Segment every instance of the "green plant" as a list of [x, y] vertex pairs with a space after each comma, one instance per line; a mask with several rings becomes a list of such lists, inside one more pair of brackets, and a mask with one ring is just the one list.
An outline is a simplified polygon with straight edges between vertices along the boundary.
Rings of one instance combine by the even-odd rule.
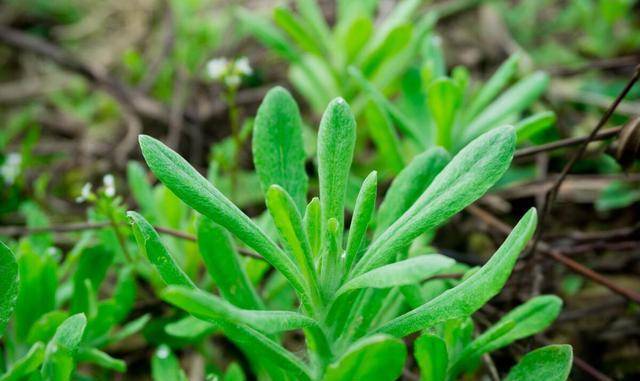
[[[510, 313], [483, 334], [471, 340], [472, 314], [502, 289], [519, 255], [536, 228], [536, 213], [533, 209], [526, 213], [492, 258], [482, 268], [468, 270], [461, 281], [422, 282], [437, 274], [446, 274], [464, 267], [439, 254], [417, 254], [428, 250], [428, 234], [482, 195], [502, 176], [509, 166], [516, 145], [513, 127], [499, 127], [481, 135], [461, 150], [450, 162], [444, 150], [435, 147], [416, 157], [393, 182], [374, 219], [377, 189], [375, 170], [363, 182], [347, 233], [343, 233], [345, 190], [356, 139], [356, 122], [347, 103], [339, 98], [330, 103], [320, 123], [317, 152], [319, 195], [306, 204], [308, 180], [305, 174], [301, 122], [294, 99], [282, 88], [270, 91], [257, 113], [253, 143], [254, 161], [275, 233], [260, 227], [176, 153], [148, 135], [139, 137], [143, 156], [155, 176], [181, 200], [202, 215], [198, 222], [198, 244], [201, 256], [220, 294], [211, 294], [191, 279], [178, 265], [146, 218], [133, 211], [128, 213], [138, 245], [167, 287], [159, 291], [162, 299], [192, 315], [180, 329], [196, 335], [218, 329], [242, 350], [259, 379], [298, 380], [342, 380], [361, 379], [394, 380], [401, 374], [407, 353], [401, 338], [418, 331], [424, 332], [415, 351], [425, 379], [448, 379], [464, 371], [471, 371], [478, 356], [544, 329], [556, 318], [561, 302], [551, 295], [533, 299]], [[295, 293], [300, 305], [274, 309], [274, 303], [257, 290], [231, 237], [272, 265]], [[284, 332], [302, 328], [306, 341], [306, 355], [300, 358], [281, 345]], [[176, 375], [181, 373], [175, 361], [158, 361], [157, 366], [169, 366]], [[550, 356], [541, 367], [554, 367], [559, 359]], [[170, 352], [162, 351], [162, 359], [170, 359]], [[443, 359], [429, 366], [432, 358]]]
[[469, 70], [457, 66], [448, 76], [440, 40], [432, 30], [437, 18], [437, 12], [423, 13], [420, 0], [401, 1], [380, 24], [374, 27], [377, 1], [337, 1], [337, 20], [333, 28], [329, 27], [314, 1], [297, 0], [297, 13], [285, 7], [274, 8], [272, 20], [262, 18], [242, 9], [237, 12], [244, 25], [258, 40], [289, 62], [289, 80], [319, 115], [331, 99], [342, 95], [351, 105], [358, 121], [366, 125], [368, 134], [377, 147], [378, 156], [372, 167], [384, 170], [382, 177], [399, 172], [413, 156], [432, 146], [440, 146], [455, 153], [476, 137], [490, 129], [505, 123], [516, 124], [520, 143], [556, 122], [552, 112], [540, 112], [520, 121], [520, 115], [532, 106], [546, 89], [549, 81], [547, 75], [541, 72], [530, 74], [509, 87], [518, 73], [519, 53], [506, 61], [484, 85], [471, 86]]

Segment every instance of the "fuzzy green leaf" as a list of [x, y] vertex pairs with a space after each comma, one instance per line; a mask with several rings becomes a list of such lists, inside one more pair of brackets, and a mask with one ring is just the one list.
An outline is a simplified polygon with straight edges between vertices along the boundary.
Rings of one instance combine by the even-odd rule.
[[139, 214], [130, 210], [127, 214], [131, 221], [136, 240], [141, 250], [155, 267], [162, 278], [167, 285], [180, 285], [192, 288], [196, 288], [191, 280], [182, 270], [178, 265], [162, 243], [158, 234], [152, 226]]
[[268, 92], [258, 110], [255, 121], [252, 141], [254, 164], [261, 181], [262, 189], [265, 194], [271, 185], [276, 184], [281, 186], [290, 194], [299, 210], [302, 211], [306, 202], [306, 198], [308, 178], [305, 169], [305, 155], [302, 134], [302, 122], [299, 109], [295, 101], [288, 91], [281, 87], [275, 87]]
[[342, 286], [338, 292], [338, 295], [350, 290], [369, 287], [374, 288], [386, 288], [417, 283], [453, 265], [455, 261], [448, 257], [437, 254], [427, 254], [379, 267], [356, 277], [352, 279]]
[[273, 14], [273, 21], [290, 36], [293, 41], [298, 44], [301, 49], [310, 53], [320, 55], [322, 54], [317, 43], [309, 32], [304, 23], [298, 16], [294, 15], [292, 11], [282, 5], [274, 9]]
[[528, 140], [531, 137], [553, 125], [556, 121], [556, 116], [554, 112], [550, 111], [544, 111], [532, 115], [518, 122], [515, 126], [518, 143]]
[[363, 182], [357, 197], [349, 231], [347, 246], [345, 253], [345, 268], [348, 272], [353, 264], [359, 259], [359, 251], [366, 237], [366, 232], [373, 215], [375, 209], [377, 190], [377, 171], [372, 171]]
[[80, 343], [82, 339], [87, 322], [85, 315], [81, 313], [71, 316], [67, 319], [58, 327], [54, 336], [46, 347], [45, 356], [41, 370], [42, 377], [46, 380], [65, 381], [70, 379], [75, 366], [75, 357]]
[[143, 214], [151, 221], [155, 221], [156, 217], [156, 209], [154, 204], [153, 189], [147, 178], [147, 174], [141, 163], [134, 161], [130, 161], [127, 165], [127, 179], [131, 192], [131, 193]]
[[480, 269], [464, 281], [418, 308], [398, 317], [383, 325], [377, 332], [385, 333], [400, 337], [431, 326], [443, 321], [469, 316], [499, 292], [507, 280], [520, 253], [534, 233], [537, 221], [535, 209], [532, 209], [525, 214], [490, 260]]
[[19, 287], [19, 271], [17, 262], [13, 253], [4, 243], [0, 241], [0, 337], [2, 337], [5, 328], [12, 314], [17, 302]]
[[308, 327], [315, 326], [316, 322], [307, 316], [287, 311], [270, 311], [248, 310], [239, 309], [221, 298], [198, 290], [193, 290], [182, 287], [170, 286], [162, 292], [162, 299], [180, 308], [201, 319], [215, 323], [221, 319], [236, 323], [245, 324], [268, 334]]
[[224, 298], [238, 307], [250, 309], [262, 309], [264, 305], [250, 281], [242, 264], [229, 234], [224, 228], [203, 216], [198, 223], [197, 230], [197, 239], [199, 250], [209, 274], [214, 280]]
[[[302, 219], [295, 205], [293, 200], [283, 188], [277, 185], [272, 185], [268, 190], [266, 196], [266, 203], [270, 213], [282, 239], [284, 245], [293, 256], [303, 273], [308, 283], [309, 289], [315, 293], [319, 292], [317, 277], [310, 246], [303, 226]], [[319, 297], [318, 293], [315, 297]]]
[[153, 381], [186, 381], [188, 380], [185, 373], [181, 368], [178, 360], [169, 347], [163, 344], [158, 347], [151, 360], [152, 374]]
[[110, 355], [96, 348], [91, 348], [81, 347], [78, 351], [77, 356], [77, 360], [82, 362], [94, 364], [99, 366], [105, 369], [113, 370], [117, 372], [122, 373], [126, 372], [127, 367], [125, 361], [111, 357]]
[[510, 88], [481, 112], [466, 128], [464, 134], [464, 141], [469, 141], [504, 122], [506, 118], [513, 114], [519, 113], [535, 102], [547, 88], [549, 83], [549, 76], [542, 72], [536, 72], [524, 78]]
[[450, 78], [443, 77], [435, 80], [429, 86], [427, 90], [427, 104], [430, 112], [435, 123], [436, 131], [436, 144], [450, 150], [452, 146], [453, 130], [456, 116], [462, 100], [462, 94], [457, 84]]
[[515, 147], [515, 135], [513, 127], [507, 126], [490, 131], [479, 137], [458, 153], [452, 160], [436, 177], [427, 189], [409, 209], [373, 242], [354, 270], [355, 276], [389, 262], [400, 250], [406, 247], [418, 236], [424, 232], [434, 229], [468, 205], [483, 195], [496, 181], [500, 179], [509, 166]]
[[403, 342], [398, 339], [384, 335], [373, 335], [357, 342], [347, 349], [344, 355], [334, 363], [327, 368], [323, 381], [340, 381], [363, 380], [392, 381], [397, 379], [402, 372], [406, 356], [406, 348]]
[[401, 171], [391, 184], [377, 213], [375, 235], [376, 237], [386, 229], [409, 209], [413, 204], [428, 187], [436, 176], [446, 165], [449, 160], [449, 155], [443, 148], [432, 148], [414, 157], [412, 161]]
[[[192, 208], [224, 227], [239, 239], [260, 254], [289, 280], [300, 295], [305, 295], [305, 288], [301, 273], [290, 258], [246, 215], [192, 167], [179, 155], [157, 140], [143, 134], [139, 139], [143, 154], [147, 163], [156, 176], [177, 196]], [[303, 297], [303, 303], [307, 302]]]
[[570, 345], [549, 345], [530, 352], [521, 359], [511, 370], [504, 381], [536, 381], [540, 380], [551, 381], [564, 381], [568, 379], [571, 370], [571, 366], [573, 359], [572, 349]]
[[45, 351], [43, 342], [36, 342], [23, 357], [16, 361], [10, 369], [4, 375], [0, 376], [0, 381], [18, 381], [32, 373], [35, 372], [42, 363], [44, 359]]
[[505, 61], [501, 65], [491, 77], [480, 89], [468, 107], [466, 113], [467, 120], [471, 120], [495, 98], [517, 72], [519, 63], [521, 58], [520, 54], [517, 53], [512, 55]]
[[320, 250], [322, 230], [321, 229], [321, 210], [319, 198], [315, 197], [309, 202], [306, 208], [303, 222], [312, 252], [315, 258], [319, 254]]
[[429, 333], [425, 333], [418, 338], [414, 344], [414, 356], [419, 367], [420, 371], [420, 381], [445, 381], [447, 376], [448, 354], [446, 343], [439, 337]]

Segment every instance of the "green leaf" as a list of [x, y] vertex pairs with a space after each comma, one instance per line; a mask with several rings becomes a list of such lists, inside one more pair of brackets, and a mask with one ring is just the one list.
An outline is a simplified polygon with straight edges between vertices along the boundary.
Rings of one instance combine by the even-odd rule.
[[0, 376], [0, 381], [18, 381], [32, 373], [35, 372], [42, 363], [44, 359], [45, 351], [43, 342], [36, 342], [23, 357], [16, 361], [10, 369], [4, 375]]
[[87, 322], [85, 315], [81, 313], [69, 317], [58, 327], [54, 336], [50, 342], [46, 346], [44, 361], [41, 370], [41, 374], [44, 380], [66, 381], [71, 379], [72, 373], [75, 367], [75, 357], [85, 329]]
[[450, 78], [443, 77], [432, 82], [427, 89], [427, 104], [430, 112], [435, 123], [436, 131], [436, 144], [449, 150], [452, 146], [453, 130], [456, 116], [462, 100], [462, 94], [456, 83]]
[[276, 25], [283, 29], [300, 47], [303, 50], [315, 54], [320, 55], [322, 54], [317, 42], [312, 35], [310, 35], [307, 27], [300, 18], [295, 15], [287, 8], [282, 6], [277, 6], [273, 12], [273, 19]]
[[262, 189], [265, 194], [271, 185], [276, 184], [284, 188], [294, 200], [300, 212], [305, 207], [308, 182], [305, 166], [305, 155], [302, 134], [302, 122], [299, 109], [295, 101], [288, 91], [281, 87], [275, 87], [268, 92], [258, 110], [254, 124], [253, 139], [253, 158], [256, 169], [261, 181]]
[[465, 114], [466, 120], [470, 120], [477, 116], [480, 111], [486, 107], [500, 92], [509, 82], [513, 76], [517, 73], [519, 63], [521, 59], [521, 54], [515, 53], [506, 60], [500, 66], [487, 82], [483, 85], [475, 96], [467, 109]]
[[447, 348], [445, 342], [437, 336], [429, 333], [425, 333], [418, 338], [414, 343], [414, 356], [419, 367], [420, 371], [420, 381], [445, 381], [447, 376], [448, 356]]
[[221, 381], [245, 381], [246, 379], [245, 375], [242, 369], [237, 363], [233, 362], [227, 368], [224, 377]]
[[344, 355], [334, 363], [327, 368], [323, 381], [340, 381], [363, 380], [390, 381], [396, 380], [402, 373], [403, 368], [406, 356], [406, 348], [403, 342], [398, 339], [384, 335], [374, 335], [358, 341], [348, 348]]
[[303, 222], [305, 229], [314, 258], [319, 254], [322, 239], [321, 222], [321, 210], [319, 198], [314, 197], [307, 206], [303, 220]]
[[572, 349], [570, 345], [549, 345], [530, 352], [521, 359], [510, 371], [504, 381], [532, 381], [536, 380], [555, 381], [564, 381], [568, 379], [571, 370], [571, 366], [573, 359]]
[[265, 307], [250, 281], [242, 264], [228, 232], [224, 228], [204, 216], [199, 220], [197, 228], [198, 247], [208, 272], [215, 282], [222, 296], [227, 300], [238, 307], [252, 309], [261, 309]]
[[524, 78], [510, 88], [481, 112], [466, 128], [464, 132], [464, 141], [469, 141], [504, 122], [508, 116], [521, 112], [535, 102], [547, 88], [549, 83], [549, 76], [542, 72], [536, 72]]
[[355, 277], [342, 286], [338, 292], [338, 295], [350, 290], [369, 287], [374, 288], [386, 288], [417, 283], [426, 279], [451, 266], [456, 262], [453, 259], [439, 254], [429, 254], [427, 255], [422, 255], [380, 267]]
[[373, 22], [370, 17], [357, 17], [352, 20], [348, 26], [338, 29], [338, 34], [336, 38], [344, 55], [344, 65], [348, 64], [352, 62], [362, 50], [370, 39], [373, 31]]
[[84, 362], [94, 364], [106, 369], [114, 370], [114, 371], [122, 373], [126, 372], [127, 367], [126, 363], [122, 360], [113, 358], [108, 354], [98, 349], [94, 348], [81, 347], [78, 351], [77, 356], [77, 360], [80, 362]]
[[53, 337], [58, 326], [69, 317], [68, 312], [60, 310], [53, 310], [42, 315], [32, 326], [29, 331], [26, 342], [34, 345], [37, 341], [48, 342]]
[[216, 325], [210, 322], [199, 319], [193, 316], [187, 316], [177, 321], [166, 325], [165, 330], [170, 335], [190, 340], [194, 340], [201, 337], [207, 336], [212, 333], [217, 329]]
[[151, 359], [152, 377], [154, 381], [188, 381], [187, 376], [181, 368], [178, 360], [167, 345], [163, 344], [158, 347]]
[[374, 102], [369, 102], [364, 110], [364, 114], [368, 130], [371, 137], [377, 148], [380, 159], [384, 166], [394, 173], [401, 171], [404, 166], [404, 161], [401, 152], [400, 141], [390, 118], [383, 109]]
[[162, 299], [188, 312], [198, 318], [215, 323], [221, 319], [235, 323], [245, 324], [268, 334], [308, 327], [316, 326], [317, 324], [314, 320], [304, 315], [287, 311], [269, 311], [247, 310], [240, 309], [218, 297], [198, 290], [193, 290], [182, 287], [170, 286], [162, 292]]
[[89, 281], [93, 290], [98, 291], [101, 284], [105, 277], [107, 272], [113, 261], [114, 257], [114, 253], [102, 246], [95, 246], [84, 250], [80, 257], [77, 268], [73, 275], [73, 293], [71, 301], [71, 313], [83, 312], [88, 313], [87, 296], [87, 289], [85, 286], [85, 281]]
[[100, 346], [104, 345], [104, 346], [121, 341], [141, 331], [151, 319], [151, 314], [145, 314], [132, 321], [129, 322], [123, 326], [117, 331], [110, 336], [107, 340], [103, 341], [98, 341], [94, 343]]
[[13, 253], [4, 243], [0, 241], [0, 337], [1, 337], [17, 303], [19, 287], [19, 273], [18, 264]]
[[147, 163], [156, 176], [174, 193], [189, 206], [227, 229], [239, 239], [260, 254], [273, 266], [287, 278], [302, 297], [302, 302], [307, 304], [302, 276], [293, 262], [252, 220], [241, 211], [215, 187], [203, 177], [179, 155], [157, 140], [143, 134], [139, 139], [143, 154]]
[[377, 332], [390, 334], [394, 336], [401, 337], [444, 321], [469, 316], [499, 292], [507, 280], [520, 253], [534, 233], [537, 220], [535, 209], [530, 209], [522, 218], [490, 260], [484, 266], [458, 285], [419, 307], [394, 319], [380, 327]]
[[345, 268], [348, 273], [352, 265], [359, 259], [360, 249], [366, 237], [366, 232], [373, 215], [375, 209], [377, 190], [377, 171], [372, 171], [363, 182], [357, 197], [349, 231], [347, 246], [345, 253]]
[[276, 52], [289, 61], [297, 61], [299, 58], [299, 54], [296, 49], [287, 39], [280, 30], [270, 23], [270, 21], [252, 11], [240, 8], [236, 11], [236, 15], [244, 28], [263, 44]]
[[556, 120], [556, 116], [554, 112], [550, 111], [544, 111], [532, 115], [518, 122], [515, 126], [517, 137], [517, 142], [520, 143], [526, 140], [555, 124]]
[[374, 236], [377, 236], [385, 230], [413, 205], [413, 204], [427, 188], [438, 174], [446, 165], [449, 160], [449, 155], [444, 149], [437, 147], [428, 150], [414, 157], [412, 161], [396, 176], [386, 193], [385, 197], [378, 210], [376, 220], [376, 228]]
[[151, 221], [156, 221], [156, 209], [154, 204], [153, 189], [147, 178], [147, 173], [141, 164], [135, 161], [130, 161], [127, 166], [127, 179], [132, 195], [139, 207], [143, 215], [144, 215]]
[[302, 219], [295, 205], [293, 200], [283, 188], [277, 185], [272, 185], [267, 192], [266, 197], [266, 203], [284, 245], [293, 256], [303, 273], [307, 281], [308, 286], [312, 293], [312, 297], [319, 301], [319, 293], [317, 277], [310, 246], [303, 227]]
[[158, 234], [152, 226], [139, 214], [133, 211], [129, 211], [127, 215], [130, 219], [136, 240], [141, 250], [155, 267], [162, 278], [167, 285], [181, 285], [192, 288], [196, 288], [191, 280], [180, 268], [162, 243]]
[[372, 243], [354, 270], [355, 276], [389, 262], [399, 250], [406, 247], [418, 236], [424, 232], [434, 229], [443, 223], [449, 218], [480, 197], [499, 179], [509, 167], [515, 147], [515, 135], [513, 127], [507, 126], [490, 131], [479, 137], [458, 153], [452, 160], [436, 177], [427, 189], [410, 208]]
[[514, 322], [513, 327], [506, 332], [483, 345], [477, 350], [480, 354], [493, 351], [504, 347], [517, 340], [539, 333], [548, 327], [556, 319], [560, 312], [562, 305], [562, 300], [554, 295], [545, 295], [536, 297], [517, 307], [504, 316], [494, 325], [473, 341], [482, 343], [484, 337], [491, 336], [494, 331], [500, 330], [502, 325], [508, 324], [508, 322]]
[[369, 52], [363, 60], [360, 66], [362, 72], [367, 79], [373, 77], [383, 64], [398, 54], [409, 45], [413, 32], [413, 28], [411, 24], [401, 24], [392, 28], [382, 41]]
[[296, 0], [297, 9], [306, 23], [308, 29], [312, 31], [315, 38], [315, 44], [323, 47], [325, 51], [330, 51], [332, 47], [331, 33], [323, 15], [322, 10], [316, 0]]
[[18, 341], [23, 341], [27, 338], [29, 331], [34, 323], [44, 314], [55, 309], [56, 293], [58, 284], [57, 273], [57, 264], [54, 258], [47, 253], [40, 255], [26, 248], [22, 251], [18, 260], [19, 270], [19, 289], [18, 298], [15, 308], [15, 319], [14, 319], [16, 335]]

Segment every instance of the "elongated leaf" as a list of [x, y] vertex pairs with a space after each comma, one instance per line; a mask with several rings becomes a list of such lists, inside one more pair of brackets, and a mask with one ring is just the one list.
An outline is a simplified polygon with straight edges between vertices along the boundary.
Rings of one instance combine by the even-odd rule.
[[320, 253], [321, 237], [322, 232], [321, 229], [321, 210], [319, 198], [314, 197], [307, 206], [303, 220], [303, 222], [313, 255], [315, 257]]
[[436, 335], [425, 333], [418, 338], [414, 344], [414, 356], [419, 367], [420, 371], [420, 381], [445, 381], [447, 376], [448, 356], [447, 348], [445, 342]]
[[156, 212], [154, 203], [153, 190], [147, 178], [147, 174], [141, 163], [134, 161], [130, 161], [127, 165], [127, 179], [131, 192], [143, 215], [145, 215], [150, 221], [155, 222], [156, 218]]
[[198, 223], [197, 233], [199, 250], [208, 272], [213, 279], [224, 298], [238, 307], [250, 309], [263, 309], [264, 305], [250, 281], [242, 264], [229, 234], [224, 228], [204, 216]]
[[46, 345], [45, 356], [41, 370], [42, 379], [48, 380], [63, 381], [70, 380], [74, 367], [75, 357], [85, 329], [87, 322], [85, 315], [81, 313], [71, 316], [60, 325], [51, 341]]
[[364, 115], [366, 120], [366, 124], [372, 139], [376, 146], [384, 166], [394, 173], [401, 171], [404, 166], [404, 161], [401, 153], [400, 140], [388, 115], [374, 102], [369, 102], [364, 110]]
[[501, 320], [473, 341], [482, 342], [485, 336], [489, 336], [495, 331], [500, 330], [502, 325], [506, 325], [510, 322], [514, 322], [513, 327], [498, 337], [481, 346], [477, 350], [480, 354], [493, 351], [506, 346], [517, 340], [536, 334], [547, 328], [559, 315], [562, 305], [562, 300], [554, 295], [545, 295], [536, 297], [517, 307], [504, 316]]
[[114, 370], [114, 371], [122, 373], [126, 372], [127, 367], [125, 361], [111, 357], [110, 355], [96, 348], [81, 347], [78, 351], [77, 356], [77, 360], [82, 362], [94, 364], [106, 369]]
[[156, 350], [151, 360], [152, 372], [153, 381], [187, 381], [186, 375], [180, 366], [178, 360], [167, 345], [163, 344]]
[[240, 309], [234, 306], [222, 299], [210, 294], [196, 290], [192, 290], [182, 287], [171, 286], [162, 292], [162, 298], [166, 301], [183, 309], [196, 317], [209, 321], [223, 319], [228, 321], [247, 325], [266, 333], [274, 333], [308, 327], [317, 325], [314, 320], [306, 316], [294, 312], [284, 311], [269, 311], [247, 310]]
[[287, 8], [282, 6], [274, 8], [273, 19], [276, 25], [283, 29], [291, 38], [296, 43], [300, 46], [301, 49], [310, 53], [321, 55], [322, 53], [317, 43], [312, 35], [311, 36], [303, 21]]
[[168, 324], [165, 328], [165, 331], [170, 335], [190, 340], [194, 340], [200, 337], [207, 336], [212, 333], [217, 329], [217, 326], [213, 323], [199, 319], [193, 316], [189, 315], [173, 323]]
[[358, 275], [388, 262], [399, 250], [408, 246], [412, 240], [424, 232], [435, 228], [481, 196], [501, 177], [510, 164], [515, 147], [515, 135], [513, 127], [507, 126], [491, 131], [476, 139], [461, 151], [436, 177], [428, 188], [409, 209], [373, 242], [354, 270], [354, 275]]
[[572, 349], [570, 345], [550, 345], [535, 350], [529, 353], [522, 358], [519, 363], [512, 368], [505, 380], [506, 381], [532, 381], [536, 380], [555, 381], [564, 381], [568, 379], [571, 370], [571, 366], [573, 359]]
[[255, 12], [240, 8], [236, 11], [236, 15], [246, 29], [259, 41], [266, 46], [272, 49], [283, 57], [290, 61], [297, 61], [300, 57], [296, 49], [287, 39], [280, 30], [270, 23], [270, 21], [261, 16], [255, 14]]
[[544, 111], [532, 115], [518, 122], [515, 126], [517, 137], [517, 142], [519, 143], [527, 140], [531, 137], [555, 124], [556, 120], [556, 115], [551, 111]]
[[377, 219], [375, 234], [376, 237], [385, 230], [413, 205], [413, 204], [427, 188], [436, 176], [446, 165], [449, 160], [449, 155], [443, 148], [432, 148], [414, 157], [412, 161], [403, 169], [393, 181], [386, 194], [384, 199], [379, 208], [376, 219]]
[[66, 311], [59, 310], [55, 310], [44, 314], [35, 322], [29, 331], [27, 338], [27, 343], [34, 344], [39, 341], [44, 342], [48, 342], [53, 337], [58, 326], [70, 316]]
[[346, 252], [345, 267], [346, 271], [349, 271], [353, 263], [357, 262], [359, 258], [359, 251], [365, 239], [367, 229], [372, 218], [375, 207], [377, 190], [377, 171], [372, 171], [363, 182], [359, 193], [357, 197], [348, 237]]
[[338, 32], [337, 39], [344, 54], [343, 60], [345, 65], [351, 63], [362, 50], [369, 40], [373, 31], [373, 21], [367, 16], [354, 18], [348, 25], [337, 30]]
[[465, 115], [467, 120], [471, 120], [494, 99], [509, 82], [514, 75], [516, 74], [521, 57], [520, 53], [516, 53], [512, 55], [504, 62], [500, 66], [487, 82], [483, 85], [476, 95], [467, 109]]
[[[139, 138], [143, 154], [149, 166], [156, 176], [183, 201], [194, 209], [227, 229], [239, 239], [260, 254], [289, 280], [293, 286], [301, 295], [305, 295], [304, 284], [300, 272], [291, 260], [256, 224], [192, 167], [179, 155], [155, 139], [144, 135]], [[303, 296], [303, 303], [307, 302]]]
[[41, 342], [36, 342], [23, 357], [16, 361], [10, 369], [4, 375], [0, 376], [0, 381], [18, 381], [29, 375], [30, 373], [35, 372], [42, 363], [44, 359], [45, 349], [44, 351], [45, 345]]
[[282, 239], [284, 245], [293, 255], [297, 263], [301, 269], [307, 281], [309, 289], [315, 294], [311, 297], [319, 298], [318, 282], [310, 246], [303, 227], [302, 218], [297, 210], [293, 200], [282, 187], [273, 184], [266, 193], [266, 203], [270, 213]]
[[4, 243], [0, 241], [0, 337], [2, 337], [6, 326], [12, 314], [17, 302], [19, 287], [19, 271], [17, 262], [13, 253]]
[[196, 288], [189, 277], [180, 268], [162, 243], [158, 234], [152, 226], [139, 214], [130, 210], [127, 214], [131, 221], [136, 240], [141, 250], [155, 267], [162, 278], [167, 285], [181, 285], [192, 288]]
[[340, 381], [363, 380], [392, 381], [397, 379], [402, 372], [406, 356], [406, 349], [404, 343], [398, 339], [383, 335], [375, 335], [363, 339], [353, 344], [340, 359], [328, 367], [324, 377], [322, 381]]
[[395, 56], [408, 46], [411, 40], [413, 29], [412, 24], [401, 24], [391, 29], [390, 31], [381, 43], [371, 50], [364, 59], [360, 66], [362, 72], [367, 79], [373, 77], [383, 64]]
[[332, 47], [332, 36], [319, 4], [314, 0], [296, 0], [297, 9], [305, 21], [308, 26], [308, 28], [312, 30], [316, 40], [316, 45], [322, 46], [325, 52], [330, 51]]
[[429, 86], [427, 90], [427, 103], [430, 112], [435, 123], [436, 131], [436, 144], [450, 150], [452, 146], [453, 130], [455, 120], [462, 98], [462, 94], [456, 83], [451, 79], [445, 77], [434, 80]]
[[429, 254], [415, 257], [405, 260], [380, 267], [358, 276], [352, 279], [342, 286], [338, 293], [340, 294], [350, 290], [369, 287], [376, 288], [386, 288], [417, 283], [453, 265], [455, 261], [448, 257], [437, 254]]
[[327, 108], [320, 123], [317, 152], [318, 158], [318, 170], [323, 231], [326, 235], [326, 221], [334, 217], [339, 223], [339, 231], [343, 231], [344, 209], [344, 203], [348, 176], [352, 160], [356, 136], [356, 122], [347, 103], [341, 97], [332, 101]]
[[84, 250], [79, 260], [77, 268], [73, 275], [73, 294], [71, 302], [71, 313], [83, 312], [88, 313], [86, 281], [90, 282], [92, 289], [97, 291], [105, 277], [107, 272], [113, 261], [114, 257], [114, 253], [102, 246], [96, 246]]
[[305, 170], [305, 155], [302, 134], [302, 122], [297, 104], [288, 91], [281, 87], [275, 87], [268, 92], [259, 108], [255, 119], [252, 144], [253, 150], [253, 158], [257, 173], [260, 177], [262, 188], [265, 194], [271, 185], [276, 184], [284, 188], [294, 200], [300, 212], [305, 207], [308, 179]]
[[493, 256], [482, 268], [455, 287], [443, 293], [420, 307], [394, 319], [379, 328], [377, 332], [385, 333], [400, 337], [428, 327], [443, 321], [469, 316], [499, 292], [508, 278], [520, 252], [526, 245], [535, 230], [537, 219], [535, 209], [531, 209], [523, 217]]
[[534, 103], [546, 89], [549, 83], [549, 76], [539, 71], [524, 78], [510, 88], [481, 112], [466, 128], [464, 134], [464, 140], [469, 141], [504, 122], [507, 117], [513, 114], [521, 112]]

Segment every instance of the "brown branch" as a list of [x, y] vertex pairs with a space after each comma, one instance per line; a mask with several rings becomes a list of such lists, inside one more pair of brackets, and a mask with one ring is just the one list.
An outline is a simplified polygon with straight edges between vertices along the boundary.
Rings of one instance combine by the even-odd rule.
[[[68, 233], [89, 230], [94, 230], [113, 227], [112, 222], [83, 222], [79, 223], [73, 223], [30, 228], [26, 226], [6, 226], [0, 227], [0, 236], [18, 237], [44, 233]], [[194, 242], [198, 240], [195, 236], [170, 228], [158, 226], [153, 226], [157, 232], [177, 238]], [[264, 258], [255, 252], [242, 248], [238, 248], [238, 251], [241, 255], [263, 260]], [[450, 274], [451, 278], [457, 274]]]
[[175, 45], [175, 19], [173, 10], [170, 1], [166, 0], [163, 3], [164, 10], [162, 18], [163, 30], [162, 42], [160, 51], [157, 57], [150, 63], [144, 76], [138, 86], [138, 90], [147, 93], [151, 89], [161, 70], [162, 65], [173, 50]]
[[622, 127], [615, 127], [599, 132], [591, 140], [589, 136], [568, 138], [556, 141], [546, 144], [530, 147], [523, 148], [516, 151], [513, 158], [519, 158], [526, 157], [553, 150], [572, 146], [580, 144], [590, 140], [590, 142], [596, 141], [605, 140], [617, 135], [622, 129]]
[[[587, 278], [592, 281], [601, 285], [633, 302], [640, 304], [640, 293], [617, 285], [604, 276], [584, 266], [570, 258], [563, 255], [561, 251], [555, 248], [543, 241], [538, 241], [538, 250], [546, 256], [551, 258], [560, 263], [572, 271]], [[471, 214], [480, 219], [488, 225], [505, 235], [507, 235], [511, 232], [512, 228], [487, 211], [471, 204], [466, 210]]]
[[551, 188], [546, 192], [545, 199], [540, 217], [538, 228], [531, 246], [530, 253], [535, 253], [536, 249], [545, 229], [545, 225], [552, 205], [563, 182], [575, 164], [585, 152], [588, 145], [594, 138], [614, 113], [617, 107], [634, 85], [640, 77], [640, 65], [636, 66], [634, 74], [623, 89], [619, 94], [586, 139], [580, 145], [577, 150], [563, 169]]

